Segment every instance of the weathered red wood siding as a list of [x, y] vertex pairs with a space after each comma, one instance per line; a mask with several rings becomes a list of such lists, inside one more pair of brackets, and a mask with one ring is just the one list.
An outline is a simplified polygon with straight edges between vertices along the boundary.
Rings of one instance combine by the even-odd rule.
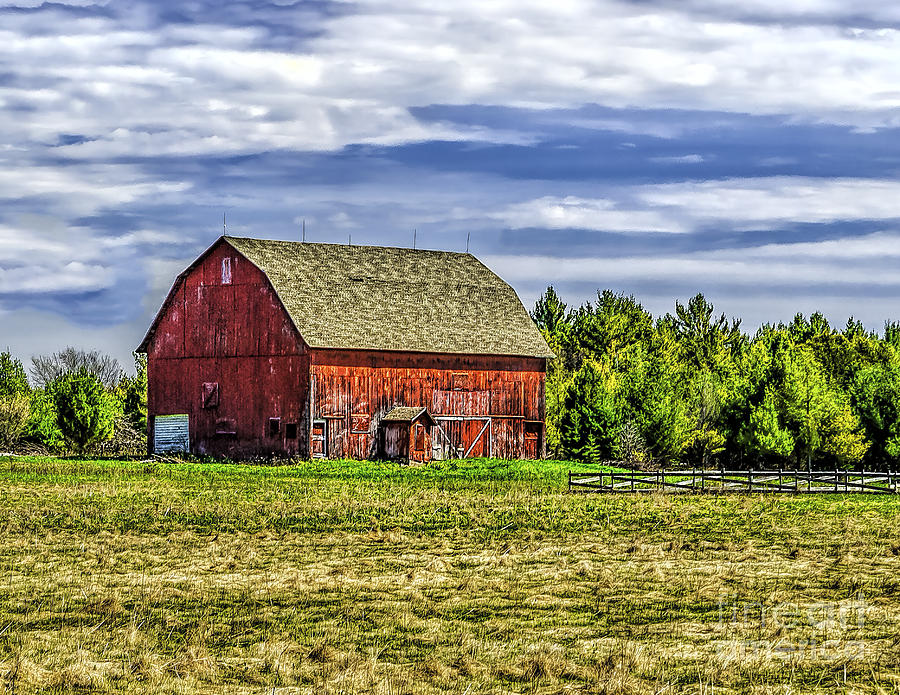
[[[545, 360], [538, 358], [428, 354], [396, 352], [312, 349], [311, 355], [311, 418], [327, 421], [328, 457], [370, 458], [378, 455], [378, 422], [393, 406], [423, 406], [436, 416], [460, 416], [490, 418], [490, 426], [468, 455], [519, 458], [525, 457], [525, 423], [538, 428], [543, 442]], [[485, 421], [440, 421], [440, 425], [453, 441], [468, 448], [485, 425]], [[355, 434], [350, 428], [353, 414], [371, 415], [368, 432]], [[431, 438], [440, 440], [441, 434], [434, 431]], [[537, 454], [543, 455], [543, 443]]]
[[[164, 308], [148, 352], [148, 400], [150, 439], [152, 443], [153, 415], [188, 414], [192, 452], [237, 455], [276, 453], [307, 455], [309, 354], [265, 276], [226, 243], [219, 243], [179, 282]], [[219, 406], [204, 409], [202, 398], [203, 383], [218, 383]], [[269, 436], [269, 418], [280, 418], [278, 435]], [[223, 284], [223, 261], [229, 259], [231, 284]], [[287, 424], [297, 424], [297, 438], [286, 439]]]

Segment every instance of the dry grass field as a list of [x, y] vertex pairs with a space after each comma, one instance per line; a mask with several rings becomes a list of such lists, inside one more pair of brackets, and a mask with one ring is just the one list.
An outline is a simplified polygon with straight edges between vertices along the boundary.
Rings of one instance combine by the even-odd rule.
[[564, 463], [527, 464], [483, 461], [432, 469], [339, 462], [274, 467], [194, 463], [160, 463], [0, 458], [0, 691], [8, 693], [407, 693], [590, 693], [899, 692], [900, 683], [900, 499], [856, 496], [572, 496], [564, 490]]

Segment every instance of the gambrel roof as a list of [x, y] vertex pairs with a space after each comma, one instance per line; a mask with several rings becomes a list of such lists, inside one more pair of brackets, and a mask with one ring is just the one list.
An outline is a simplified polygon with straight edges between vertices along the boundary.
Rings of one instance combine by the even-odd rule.
[[[311, 348], [325, 348], [523, 356], [550, 358], [554, 356], [513, 289], [471, 254], [401, 248], [278, 241], [224, 236], [224, 240], [266, 275], [302, 338]], [[145, 347], [154, 327], [141, 347]]]

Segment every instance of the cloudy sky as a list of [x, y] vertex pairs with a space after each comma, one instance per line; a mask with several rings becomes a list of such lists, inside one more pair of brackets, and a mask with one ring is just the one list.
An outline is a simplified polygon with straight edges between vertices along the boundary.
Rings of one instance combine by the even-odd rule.
[[524, 0], [194, 1], [0, 2], [0, 346], [24, 358], [70, 345], [102, 348], [127, 362], [177, 273], [221, 233], [223, 212], [231, 235], [297, 239], [303, 218], [311, 241], [410, 246], [415, 228], [420, 247], [464, 251], [469, 232], [472, 250], [517, 289], [528, 307], [549, 283], [573, 306], [593, 297], [599, 287], [633, 293], [656, 314], [702, 290], [723, 312], [743, 319], [745, 328], [819, 309], [840, 324], [851, 314], [875, 329], [900, 313], [900, 5], [879, 0]]

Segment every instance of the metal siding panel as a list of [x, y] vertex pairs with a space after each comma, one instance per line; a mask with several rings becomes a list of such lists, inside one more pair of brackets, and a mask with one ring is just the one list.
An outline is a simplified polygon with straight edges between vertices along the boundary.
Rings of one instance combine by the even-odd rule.
[[154, 416], [154, 437], [153, 448], [155, 453], [169, 452], [188, 453], [190, 448], [189, 440], [189, 416], [185, 414]]

